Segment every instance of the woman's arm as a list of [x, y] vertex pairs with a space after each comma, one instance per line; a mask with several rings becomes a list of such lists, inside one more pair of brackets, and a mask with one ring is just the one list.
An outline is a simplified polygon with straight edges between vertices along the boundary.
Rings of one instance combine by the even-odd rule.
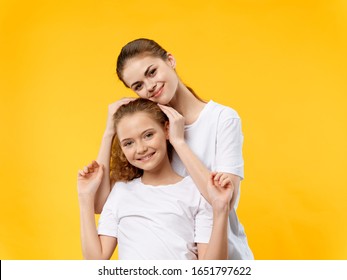
[[96, 214], [100, 214], [108, 196], [111, 190], [110, 173], [110, 158], [112, 142], [114, 136], [116, 131], [115, 130], [113, 118], [114, 113], [118, 110], [119, 107], [130, 102], [135, 98], [124, 98], [120, 100], [109, 105], [108, 110], [108, 116], [107, 120], [106, 129], [103, 136], [100, 148], [97, 159], [99, 163], [103, 164], [104, 168], [104, 173], [101, 184], [96, 193], [95, 198], [94, 205]]
[[101, 182], [103, 175], [103, 166], [94, 161], [78, 173], [78, 194], [80, 210], [81, 237], [82, 247], [82, 252], [85, 259], [108, 259], [112, 256], [113, 252], [117, 245], [117, 238], [106, 236], [98, 236], [95, 224], [94, 213], [94, 200], [95, 194]]
[[208, 244], [202, 243], [198, 243], [198, 259], [228, 259], [228, 241], [227, 228], [230, 202], [232, 198], [234, 189], [233, 184], [229, 177], [225, 174], [221, 173], [210, 173], [207, 188], [209, 196], [212, 200], [211, 203], [213, 210], [213, 226], [211, 236]]
[[[169, 134], [170, 142], [174, 148], [179, 157], [201, 193], [207, 201], [211, 204], [211, 199], [209, 196], [206, 184], [208, 180], [211, 171], [206, 168], [206, 167], [194, 153], [185, 141], [184, 136], [184, 117], [178, 113], [175, 109], [167, 106], [160, 105], [160, 107], [167, 116], [168, 116], [170, 125]], [[234, 193], [232, 199], [230, 203], [230, 210], [235, 205], [236, 199], [238, 195], [240, 182], [240, 177], [236, 175], [229, 173], [222, 173], [227, 175], [232, 182], [234, 187]]]

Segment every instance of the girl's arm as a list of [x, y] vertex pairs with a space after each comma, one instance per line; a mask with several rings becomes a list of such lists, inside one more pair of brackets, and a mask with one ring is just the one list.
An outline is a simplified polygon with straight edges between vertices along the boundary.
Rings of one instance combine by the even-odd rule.
[[213, 209], [213, 226], [211, 236], [208, 244], [202, 243], [198, 243], [198, 258], [201, 259], [220, 259], [218, 260], [228, 259], [228, 241], [227, 228], [230, 202], [232, 198], [234, 189], [233, 184], [229, 177], [225, 174], [221, 173], [210, 173], [207, 188], [209, 196], [212, 200], [211, 204]]
[[81, 237], [82, 245], [82, 252], [85, 259], [109, 259], [112, 255], [117, 245], [117, 238], [106, 236], [99, 236], [96, 229], [94, 215], [94, 202], [95, 194], [101, 182], [103, 174], [103, 165], [99, 164], [95, 161], [94, 161], [78, 173], [78, 194], [80, 210]]
[[135, 98], [124, 98], [120, 100], [109, 105], [108, 110], [108, 116], [107, 120], [106, 129], [103, 136], [100, 148], [97, 159], [99, 163], [103, 164], [104, 168], [104, 173], [101, 184], [97, 191], [95, 195], [95, 199], [94, 204], [96, 214], [100, 214], [108, 196], [111, 190], [110, 173], [110, 158], [112, 142], [114, 136], [116, 131], [115, 132], [113, 117], [114, 113], [118, 110], [119, 107], [130, 102]]
[[[169, 134], [170, 142], [174, 148], [187, 170], [189, 174], [198, 188], [200, 192], [204, 197], [211, 205], [211, 201], [212, 202], [207, 189], [206, 183], [208, 180], [211, 171], [206, 168], [206, 167], [194, 153], [187, 144], [184, 139], [184, 117], [178, 113], [175, 109], [167, 106], [160, 105], [160, 107], [163, 111], [169, 118], [170, 127]], [[240, 177], [236, 175], [229, 173], [224, 173], [232, 182], [234, 187], [234, 191], [232, 199], [230, 203], [230, 209], [233, 208], [235, 203], [238, 196], [240, 181]]]

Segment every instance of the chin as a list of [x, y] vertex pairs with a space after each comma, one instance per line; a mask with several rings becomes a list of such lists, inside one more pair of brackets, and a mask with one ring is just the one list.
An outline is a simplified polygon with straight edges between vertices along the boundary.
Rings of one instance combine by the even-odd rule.
[[171, 102], [172, 98], [173, 97], [169, 98], [165, 97], [167, 96], [163, 96], [163, 97], [158, 99], [157, 102], [162, 105], [167, 105]]

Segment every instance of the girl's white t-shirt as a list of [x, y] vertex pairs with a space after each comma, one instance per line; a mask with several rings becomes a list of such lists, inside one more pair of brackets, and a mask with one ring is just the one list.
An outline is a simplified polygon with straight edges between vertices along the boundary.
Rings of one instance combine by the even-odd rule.
[[117, 182], [109, 195], [99, 219], [98, 234], [115, 237], [118, 241], [118, 253], [119, 259], [125, 259], [137, 260], [144, 259], [159, 260], [176, 259], [180, 260], [189, 259], [197, 259], [197, 243], [208, 243], [212, 232], [213, 218], [212, 208], [200, 194], [191, 177], [187, 176], [176, 184], [161, 186], [144, 185], [139, 177], [127, 183]]

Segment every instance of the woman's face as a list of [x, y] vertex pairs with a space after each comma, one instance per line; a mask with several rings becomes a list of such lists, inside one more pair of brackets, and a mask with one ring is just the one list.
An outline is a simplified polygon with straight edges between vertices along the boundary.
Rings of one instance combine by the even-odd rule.
[[173, 56], [169, 54], [166, 61], [160, 58], [151, 56], [139, 56], [129, 59], [126, 63], [123, 72], [123, 80], [138, 96], [164, 105], [168, 104], [174, 96], [178, 87], [179, 79], [174, 69], [175, 67], [175, 61]]
[[162, 168], [165, 162], [169, 162], [167, 152], [167, 144], [166, 144], [168, 136], [167, 127], [164, 128], [150, 117], [151, 116], [144, 112], [137, 112], [137, 113], [123, 117], [117, 125], [117, 133], [121, 148], [128, 162], [132, 165], [147, 172], [155, 172]]

